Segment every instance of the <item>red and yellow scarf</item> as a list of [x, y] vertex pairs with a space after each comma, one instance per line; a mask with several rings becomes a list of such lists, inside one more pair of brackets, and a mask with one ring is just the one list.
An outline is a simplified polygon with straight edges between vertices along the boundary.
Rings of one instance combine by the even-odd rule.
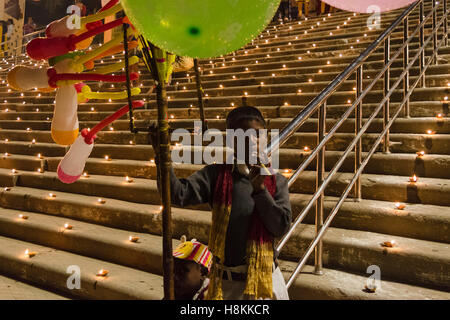
[[[214, 255], [214, 259], [210, 275], [211, 280], [207, 296], [208, 300], [223, 300], [221, 274], [216, 261], [223, 263], [225, 256], [225, 240], [231, 211], [232, 201], [233, 182], [232, 173], [233, 165], [222, 165], [219, 169], [218, 177], [214, 191], [213, 199], [212, 222], [208, 246]], [[263, 224], [255, 207], [248, 236], [246, 252], [247, 254], [247, 267], [248, 265], [246, 284], [244, 294], [256, 299], [272, 298], [272, 276], [273, 254], [273, 237], [267, 230]], [[267, 176], [264, 183], [269, 193], [273, 196], [276, 191], [276, 182], [275, 175]]]

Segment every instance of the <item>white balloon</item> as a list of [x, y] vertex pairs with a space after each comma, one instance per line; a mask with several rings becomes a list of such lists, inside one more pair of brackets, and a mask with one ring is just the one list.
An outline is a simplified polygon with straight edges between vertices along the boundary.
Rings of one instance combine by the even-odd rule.
[[58, 176], [60, 180], [64, 183], [72, 183], [78, 180], [82, 174], [84, 170], [85, 164], [91, 153], [95, 143], [89, 144], [86, 143], [84, 137], [80, 136], [76, 140], [60, 163], [58, 167]]

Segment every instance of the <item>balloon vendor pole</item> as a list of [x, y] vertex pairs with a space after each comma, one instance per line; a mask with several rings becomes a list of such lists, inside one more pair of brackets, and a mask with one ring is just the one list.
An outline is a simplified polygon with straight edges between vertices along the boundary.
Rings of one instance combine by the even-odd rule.
[[[164, 300], [174, 300], [174, 267], [172, 241], [172, 236], [173, 232], [172, 227], [171, 204], [170, 175], [171, 167], [170, 146], [168, 114], [168, 105], [166, 85], [173, 70], [172, 64], [175, 60], [175, 56], [164, 51], [147, 42], [142, 36], [138, 36], [139, 40], [141, 44], [144, 60], [156, 83], [156, 90], [158, 113], [158, 134], [159, 152], [156, 156], [155, 162], [160, 164], [157, 169], [160, 180], [160, 187], [162, 207], [163, 260]], [[142, 130], [135, 128], [134, 123], [133, 111], [130, 108], [130, 130], [135, 133]], [[126, 44], [125, 46], [125, 56], [128, 55]], [[129, 97], [131, 97], [130, 90], [128, 87]], [[124, 28], [124, 34], [126, 37], [126, 28]], [[126, 85], [130, 87], [129, 80]], [[129, 75], [128, 67], [126, 71]], [[149, 134], [151, 129], [148, 128]]]
[[163, 254], [164, 276], [164, 295], [166, 300], [174, 300], [174, 278], [173, 280], [174, 265], [172, 251], [172, 228], [171, 205], [170, 180], [171, 160], [170, 155], [169, 126], [167, 118], [168, 110], [167, 93], [164, 81], [159, 81], [156, 90], [157, 97], [158, 113], [159, 145], [159, 157], [161, 184], [162, 211], [163, 227]]
[[176, 57], [150, 44], [153, 58], [156, 63], [157, 70], [153, 69], [153, 74], [158, 83], [156, 89], [158, 112], [159, 148], [159, 164], [161, 189], [162, 211], [163, 242], [164, 295], [166, 300], [174, 300], [174, 267], [172, 241], [172, 226], [170, 180], [171, 163], [170, 150], [169, 130], [168, 113], [168, 104], [166, 87], [166, 83], [172, 71], [172, 64]]
[[200, 118], [202, 122], [202, 131], [206, 131], [208, 128], [207, 129], [207, 124], [205, 119], [204, 104], [203, 96], [204, 92], [201, 81], [201, 77], [199, 69], [198, 58], [194, 59], [194, 66], [196, 78], [196, 84], [198, 99], [198, 105], [200, 116]]

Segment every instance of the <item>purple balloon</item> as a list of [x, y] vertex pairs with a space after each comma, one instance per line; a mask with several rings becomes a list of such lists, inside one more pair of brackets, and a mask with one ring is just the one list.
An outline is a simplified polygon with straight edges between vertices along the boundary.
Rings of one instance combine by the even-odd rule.
[[322, 1], [334, 7], [351, 12], [364, 13], [384, 12], [393, 10], [404, 7], [418, 0], [324, 0]]

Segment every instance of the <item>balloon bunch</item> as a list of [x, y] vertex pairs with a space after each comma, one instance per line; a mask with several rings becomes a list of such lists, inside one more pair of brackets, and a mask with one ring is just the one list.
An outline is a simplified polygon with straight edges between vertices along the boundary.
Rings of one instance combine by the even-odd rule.
[[[134, 56], [126, 59], [129, 65], [121, 62], [102, 67], [95, 68], [94, 62], [104, 57], [123, 52], [125, 47], [131, 49], [138, 46], [138, 41], [129, 41], [127, 37], [123, 37], [123, 28], [114, 39], [94, 49], [87, 49], [91, 44], [95, 36], [109, 30], [126, 24], [131, 25], [126, 17], [120, 18], [109, 23], [103, 24], [102, 20], [123, 10], [119, 0], [112, 0], [96, 14], [82, 18], [79, 29], [73, 28], [69, 22], [72, 16], [65, 17], [48, 25], [45, 38], [37, 38], [29, 42], [27, 46], [27, 53], [30, 58], [36, 60], [48, 60], [49, 69], [17, 66], [8, 73], [8, 82], [12, 88], [21, 91], [33, 89], [44, 92], [56, 90], [56, 96], [51, 128], [51, 134], [53, 139], [58, 145], [72, 146], [58, 167], [58, 176], [61, 181], [67, 183], [73, 183], [81, 176], [85, 163], [91, 152], [97, 132], [125, 114], [127, 110], [144, 106], [143, 101], [135, 101], [119, 110], [115, 113], [101, 122], [91, 130], [84, 129], [79, 137], [79, 126], [77, 112], [79, 103], [84, 103], [92, 99], [104, 99], [119, 100], [129, 97], [128, 91], [118, 92], [94, 92], [82, 81], [118, 82], [123, 83], [138, 79], [139, 75], [135, 72], [128, 75], [109, 75], [139, 62], [138, 57]], [[132, 96], [140, 94], [140, 88], [133, 88], [129, 91]]]

